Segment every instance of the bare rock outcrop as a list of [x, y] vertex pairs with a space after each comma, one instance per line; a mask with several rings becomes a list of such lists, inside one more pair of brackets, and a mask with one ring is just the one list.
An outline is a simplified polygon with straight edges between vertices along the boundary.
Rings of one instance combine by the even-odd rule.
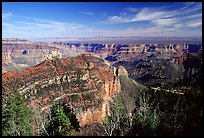
[[128, 77], [128, 72], [125, 67], [124, 68], [121, 64], [118, 68], [117, 73], [118, 76], [124, 76]]

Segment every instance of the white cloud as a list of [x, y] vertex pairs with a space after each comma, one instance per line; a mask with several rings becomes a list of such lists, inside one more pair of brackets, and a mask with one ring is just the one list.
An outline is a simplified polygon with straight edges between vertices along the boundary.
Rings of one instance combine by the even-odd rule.
[[195, 27], [202, 26], [202, 21], [197, 21], [193, 22], [187, 23], [187, 26], [190, 27]]
[[190, 15], [182, 17], [179, 18], [183, 20], [189, 19], [198, 18], [202, 18], [202, 13], [197, 14], [191, 15]]
[[179, 13], [180, 15], [187, 14], [194, 11], [202, 10], [202, 3], [200, 2], [188, 2], [188, 5], [185, 7], [179, 10]]
[[118, 16], [118, 15], [113, 16], [109, 16], [106, 22], [107, 23], [125, 23], [130, 22], [145, 21], [154, 20], [167, 17], [166, 14], [167, 16], [166, 12], [162, 11], [157, 10], [159, 9], [148, 8], [144, 8], [142, 9], [134, 15], [127, 14], [122, 16], [123, 15]]
[[80, 32], [81, 28], [83, 30], [82, 28], [86, 28], [86, 26], [82, 24], [78, 24], [63, 22], [56, 21], [37, 18], [23, 17], [24, 18], [29, 19], [27, 20], [23, 20], [17, 21], [10, 23], [7, 21], [3, 21], [2, 24], [3, 27], [1, 28], [3, 29], [2, 34], [6, 35], [4, 34], [6, 33], [12, 35], [13, 37], [17, 36], [30, 37], [46, 37], [47, 34], [47, 37], [54, 36], [62, 36], [71, 35], [71, 33], [76, 32]]
[[159, 19], [151, 21], [155, 24], [157, 25], [155, 26], [170, 26], [176, 23], [177, 22], [176, 18], [171, 18], [169, 19]]
[[[2, 19], [9, 18], [2, 22], [3, 35], [5, 32], [9, 33], [13, 35], [35, 37], [52, 37], [59, 36], [57, 37], [76, 36], [93, 36], [97, 35], [106, 36], [181, 36], [196, 35], [200, 35], [201, 31], [197, 31], [191, 32], [186, 33], [185, 29], [189, 29], [189, 31], [191, 27], [197, 27], [202, 26], [202, 20], [201, 22], [202, 13], [195, 13], [195, 10], [197, 10], [201, 7], [197, 4], [193, 3], [188, 3], [182, 8], [176, 10], [156, 8], [148, 8], [148, 7], [140, 9], [132, 8], [127, 9], [125, 12], [120, 12], [116, 15], [112, 16], [107, 16], [107, 13], [100, 13], [108, 19], [102, 23], [110, 24], [123, 23], [142, 21], [149, 21], [151, 26], [144, 28], [141, 27], [124, 29], [118, 28], [118, 30], [106, 29], [95, 28], [83, 25], [84, 24], [78, 24], [45, 19], [25, 17], [21, 16], [13, 15], [10, 13], [2, 13]], [[22, 20], [19, 18], [16, 18], [19, 20], [15, 22], [8, 22], [11, 16], [19, 17], [26, 18]], [[90, 15], [91, 16], [95, 14], [91, 12], [84, 12], [83, 10], [82, 14]], [[194, 7], [191, 9], [189, 8]]]
[[81, 11], [80, 13], [87, 15], [93, 16], [95, 14], [93, 12]]
[[101, 22], [107, 24], [121, 23], [130, 22], [129, 20], [130, 19], [125, 17], [119, 16], [109, 16], [107, 20], [108, 21]]
[[120, 12], [119, 14], [122, 16], [126, 16], [128, 14], [125, 12]]
[[52, 29], [56, 31], [59, 31], [60, 32], [69, 30], [74, 29], [80, 29], [84, 27], [84, 25], [82, 24], [77, 24], [62, 22], [50, 20], [43, 19], [37, 18], [29, 18], [32, 20], [29, 20], [34, 22], [27, 22], [17, 21], [16, 23], [20, 24], [29, 25], [35, 27], [39, 27], [45, 29]]
[[13, 27], [13, 24], [2, 22], [2, 26], [5, 27]]
[[[160, 23], [163, 25], [168, 24], [167, 21], [170, 21], [173, 25], [172, 21], [176, 21], [173, 19], [177, 18], [181, 18], [179, 20], [195, 18], [199, 18], [203, 15], [201, 14], [196, 14], [192, 12], [202, 9], [202, 5], [200, 3], [196, 3], [192, 2], [190, 3], [185, 3], [187, 4], [183, 7], [179, 9], [175, 10], [171, 10], [170, 8], [166, 7], [160, 8], [156, 8], [146, 7], [141, 9], [133, 8], [126, 8], [128, 11], [135, 12], [135, 15], [132, 15], [132, 13], [126, 13], [125, 15], [120, 13], [118, 14], [120, 15], [109, 16], [105, 22], [103, 23], [113, 23], [111, 24], [118, 23], [136, 22], [138, 21], [152, 21]], [[165, 20], [161, 20], [165, 18], [169, 18]], [[193, 13], [190, 16], [189, 13]]]
[[[183, 6], [185, 7], [178, 8], [175, 10], [171, 10], [173, 9], [166, 7], [152, 8], [145, 7], [147, 8], [137, 9], [130, 9], [129, 7], [129, 11], [131, 11], [131, 13], [129, 12], [125, 15], [120, 14], [108, 17], [105, 23], [113, 24], [122, 23], [135, 22], [142, 21], [146, 21], [151, 22], [150, 27], [144, 28], [136, 28], [138, 29], [130, 28], [125, 30], [115, 31], [101, 31], [106, 34], [111, 34], [115, 36], [190, 36], [195, 35], [200, 36], [201, 33], [198, 31], [191, 32], [189, 28], [202, 26], [202, 13], [199, 13], [198, 10], [202, 9], [201, 5], [200, 3], [196, 3], [192, 2], [194, 3], [187, 3]], [[188, 34], [187, 32], [188, 29]]]
[[154, 9], [147, 8], [143, 8], [138, 14], [137, 13], [135, 17], [130, 20], [133, 21], [140, 21], [151, 20], [163, 18], [165, 17], [166, 12], [160, 11], [158, 11]]
[[121, 20], [123, 18], [119, 16], [109, 16], [108, 20], [109, 19], [111, 21], [116, 21], [116, 22]]
[[[90, 32], [94, 37], [94, 35], [99, 34], [102, 36], [107, 36], [124, 37], [141, 36], [147, 36], [147, 37], [151, 36], [160, 37], [162, 36], [167, 37], [185, 36], [189, 36], [193, 35], [191, 33], [187, 33], [184, 31], [180, 29], [173, 27], [174, 28], [164, 27], [166, 26], [162, 27], [157, 26], [155, 27], [149, 27], [145, 28], [139, 27], [141, 28], [131, 28], [120, 30], [112, 30], [92, 29], [86, 31]], [[194, 32], [194, 35], [199, 35], [199, 33]]]
[[183, 26], [183, 24], [177, 23], [179, 24], [175, 24], [174, 27], [178, 28]]
[[2, 19], [4, 19], [12, 16], [12, 13], [2, 13]]
[[[85, 33], [87, 37], [88, 36], [98, 36], [96, 35], [105, 36], [122, 36], [126, 37], [131, 36], [167, 36], [165, 37], [172, 36], [183, 36], [198, 35], [201, 33], [199, 32], [187, 33], [179, 28], [179, 29], [175, 26], [179, 26], [181, 24], [177, 24], [173, 25], [176, 27], [157, 26], [142, 28], [143, 27], [135, 28], [121, 29], [117, 30], [103, 29], [95, 28], [82, 25], [74, 25], [70, 28], [72, 29], [69, 28], [70, 24], [66, 23], [53, 21], [49, 20], [39, 19], [40, 20], [35, 20], [39, 22], [32, 23], [34, 22], [15, 22], [15, 24], [3, 24], [3, 28], [5, 31], [5, 29], [11, 34], [16, 37], [20, 36], [27, 37], [33, 37], [37, 38], [48, 37], [58, 37], [79, 36], [84, 36]], [[114, 18], [117, 19], [117, 17]]]

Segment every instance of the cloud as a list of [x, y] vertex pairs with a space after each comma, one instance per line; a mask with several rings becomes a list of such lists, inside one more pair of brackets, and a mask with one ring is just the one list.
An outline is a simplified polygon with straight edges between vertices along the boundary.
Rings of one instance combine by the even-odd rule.
[[[2, 18], [7, 19], [2, 21], [3, 35], [9, 34], [15, 37], [21, 36], [22, 37], [52, 37], [85, 36], [94, 36], [98, 35], [105, 36], [179, 36], [202, 35], [201, 31], [197, 30], [191, 31], [196, 27], [202, 26], [202, 22], [201, 18], [203, 13], [198, 12], [202, 7], [197, 3], [187, 3], [182, 7], [172, 11], [175, 7], [171, 8], [165, 7], [151, 8], [153, 7], [135, 8], [130, 8], [125, 11], [119, 11], [118, 14], [111, 16], [107, 16], [107, 13], [101, 13], [101, 15], [107, 19], [103, 23], [104, 26], [96, 24], [94, 26], [96, 27], [87, 26], [83, 24], [64, 22], [54, 20], [37, 18], [26, 17], [24, 16], [14, 15], [11, 13], [2, 13]], [[125, 29], [119, 28], [116, 30], [112, 30], [109, 25], [111, 24], [128, 23], [130, 22], [135, 22], [130, 25], [135, 25], [135, 28], [128, 26], [124, 26]], [[143, 28], [141, 24], [138, 27], [136, 23], [140, 21], [145, 21], [147, 24], [147, 26]], [[95, 14], [91, 12], [85, 12], [83, 11], [79, 13], [91, 16]], [[16, 16], [15, 20], [9, 20]], [[105, 28], [107, 29], [100, 29]]]
[[175, 24], [174, 27], [178, 28], [183, 26], [183, 24], [177, 23], [179, 24]]
[[185, 3], [182, 8], [177, 8], [172, 6], [172, 8], [166, 7], [157, 7], [159, 8], [146, 7], [138, 9], [131, 8], [127, 9], [132, 12], [127, 12], [127, 14], [125, 15], [120, 14], [108, 17], [105, 23], [112, 24], [126, 23], [133, 22], [146, 21], [151, 26], [144, 28], [141, 27], [137, 28], [130, 28], [125, 30], [121, 30], [117, 32], [113, 31], [109, 32], [105, 31], [102, 32], [106, 32], [105, 34], [109, 33], [115, 36], [115, 35], [124, 36], [177, 36], [199, 36], [202, 34], [198, 31], [192, 31], [190, 28], [203, 26], [202, 25], [202, 14], [199, 10], [203, 9], [201, 3], [191, 2], [193, 3]]
[[5, 27], [13, 27], [13, 24], [2, 22], [2, 26]]
[[197, 13], [199, 14], [187, 15], [189, 16], [180, 17], [180, 19], [184, 20], [189, 19], [198, 18], [202, 18], [202, 13]]
[[108, 19], [109, 21], [118, 22], [122, 21], [123, 18], [120, 16], [109, 16]]
[[36, 22], [37, 23], [33, 23], [39, 26], [40, 27], [45, 27], [49, 28], [56, 29], [63, 31], [69, 30], [72, 29], [80, 29], [84, 27], [84, 25], [82, 24], [78, 24], [63, 22], [55, 21], [51, 20], [47, 20], [38, 18], [33, 18]]
[[202, 26], [202, 21], [193, 21], [195, 22], [191, 22], [187, 23], [187, 26], [190, 27], [195, 27]]
[[122, 16], [126, 16], [128, 14], [125, 12], [120, 12], [119, 14]]
[[92, 28], [88, 30], [86, 30], [87, 34], [91, 34], [92, 36], [100, 34], [100, 36], [107, 36], [124, 37], [130, 37], [135, 36], [135, 37], [139, 36], [154, 37], [160, 37], [162, 36], [167, 37], [171, 37], [188, 36], [199, 36], [200, 34], [200, 32], [198, 31], [193, 31], [195, 32], [190, 31], [187, 34], [185, 30], [179, 29], [175, 27], [171, 27], [171, 28], [163, 26], [152, 26], [154, 27], [150, 27], [142, 28], [144, 27], [135, 28], [131, 27], [126, 29], [118, 30], [114, 30], [102, 29]]
[[[178, 23], [176, 23], [174, 27], [166, 27], [165, 25], [161, 26], [154, 26], [143, 28], [144, 27], [134, 28], [120, 29], [116, 30], [104, 29], [90, 27], [82, 25], [74, 24], [67, 23], [50, 20], [41, 19], [35, 18], [35, 23], [34, 20], [30, 19], [30, 22], [16, 21], [16, 22], [12, 24], [3, 22], [3, 29], [7, 31], [11, 35], [15, 37], [26, 38], [30, 37], [31, 38], [53, 37], [58, 37], [79, 36], [83, 36], [83, 34], [86, 34], [86, 36], [98, 36], [96, 35], [105, 36], [114, 36], [118, 37], [123, 36], [123, 37], [134, 36], [167, 36], [165, 37], [172, 36], [183, 36], [200, 35], [200, 31], [197, 31], [186, 33], [186, 31], [177, 28], [178, 26], [183, 27]], [[165, 24], [165, 21], [163, 21], [163, 24]], [[162, 23], [161, 19], [159, 22]], [[195, 22], [191, 22], [192, 24]], [[194, 26], [196, 25], [192, 25], [190, 26]], [[117, 19], [117, 17], [114, 18]]]
[[144, 9], [140, 9], [142, 10], [140, 11], [135, 15], [133, 16], [128, 14], [124, 15], [119, 14], [121, 15], [119, 15], [109, 16], [107, 20], [106, 19], [105, 23], [113, 23], [111, 24], [120, 23], [136, 22], [139, 21], [147, 21], [157, 19], [161, 19], [159, 18], [165, 17], [165, 12], [161, 11], [158, 11], [154, 9], [146, 8], [142, 8]]
[[[156, 8], [149, 7], [145, 7], [140, 9], [136, 8], [126, 8], [127, 10], [136, 13], [133, 15], [132, 13], [120, 14], [119, 12], [119, 15], [109, 16], [105, 22], [104, 23], [114, 24], [121, 23], [135, 22], [142, 21], [151, 21], [156, 20], [161, 22], [161, 26], [165, 21], [173, 21], [175, 17], [176, 18], [182, 18], [184, 19], [197, 18], [201, 17], [202, 14], [195, 14], [194, 12], [202, 9], [202, 7], [201, 3], [189, 2], [191, 3], [186, 3], [185, 6], [182, 7], [176, 10], [172, 10], [168, 7]], [[174, 18], [172, 19], [167, 19], [169, 18]], [[190, 16], [189, 13], [192, 13]], [[166, 19], [167, 20], [162, 20], [162, 19]]]
[[20, 17], [18, 19], [18, 21], [14, 21], [11, 23], [7, 21], [3, 21], [2, 24], [3, 33], [1, 34], [7, 34], [12, 35], [12, 37], [22, 36], [25, 37], [46, 37], [46, 35], [49, 36], [62, 36], [71, 35], [72, 32], [80, 30], [83, 28], [86, 28], [86, 26], [82, 24], [78, 24], [63, 22], [38, 18], [34, 18], [19, 16], [16, 15], [16, 17]]
[[198, 10], [202, 10], [202, 3], [200, 2], [187, 2], [187, 6], [183, 8], [182, 8], [179, 10], [178, 11], [180, 15], [187, 14], [191, 12], [198, 11]]
[[93, 12], [81, 11], [80, 13], [87, 15], [93, 16], [95, 14]]
[[151, 21], [155, 24], [157, 25], [155, 26], [170, 26], [176, 23], [177, 22], [176, 18], [171, 18], [169, 19], [159, 19]]
[[4, 19], [12, 16], [12, 13], [2, 13], [2, 19]]
[[114, 15], [116, 16], [108, 16], [107, 20], [105, 21], [100, 22], [106, 24], [111, 24], [124, 23], [131, 22], [129, 18], [124, 16], [118, 15]]
[[135, 8], [129, 7], [131, 8], [127, 8], [125, 9], [131, 12], [136, 12], [140, 9], [136, 8]]
[[159, 19], [165, 17], [166, 13], [167, 12], [162, 11], [158, 11], [154, 9], [147, 8], [143, 8], [138, 14], [135, 14], [137, 15], [130, 20], [131, 21], [141, 21], [150, 20]]
[[34, 27], [38, 27], [46, 29], [52, 29], [58, 31], [64, 31], [72, 29], [80, 29], [84, 27], [84, 25], [82, 24], [77, 24], [62, 22], [50, 20], [38, 18], [30, 18], [30, 22], [17, 21], [16, 23], [21, 24], [28, 25], [32, 26], [31, 25]]

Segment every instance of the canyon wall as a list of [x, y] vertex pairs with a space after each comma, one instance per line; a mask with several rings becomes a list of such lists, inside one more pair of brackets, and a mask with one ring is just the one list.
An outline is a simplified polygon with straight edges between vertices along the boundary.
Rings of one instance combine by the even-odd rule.
[[74, 111], [78, 120], [79, 120], [81, 126], [87, 125], [98, 122], [102, 122], [104, 116], [109, 113], [109, 107], [108, 103], [109, 98], [119, 93], [121, 89], [120, 82], [117, 76], [113, 74], [112, 69], [107, 65], [103, 63], [104, 61], [98, 58], [88, 55], [80, 56], [73, 58], [62, 59], [46, 60], [37, 66], [31, 67], [19, 72], [8, 72], [3, 74], [2, 79], [2, 94], [3, 100], [7, 100], [8, 96], [16, 89], [24, 96], [26, 100], [28, 105], [35, 111], [35, 109], [41, 109], [46, 115], [49, 111], [49, 108], [56, 102], [61, 101], [65, 101]]

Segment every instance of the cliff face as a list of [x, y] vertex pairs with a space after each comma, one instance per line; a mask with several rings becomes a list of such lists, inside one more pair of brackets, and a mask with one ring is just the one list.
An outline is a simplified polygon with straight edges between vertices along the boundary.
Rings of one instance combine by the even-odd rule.
[[185, 58], [185, 59], [182, 64], [184, 67], [184, 73], [183, 71], [184, 76], [183, 79], [179, 80], [179, 82], [174, 85], [179, 86], [191, 86], [195, 87], [200, 86], [198, 87], [202, 88], [202, 53], [200, 52], [196, 54], [187, 54]]
[[8, 71], [20, 71], [25, 69], [29, 67], [35, 66], [39, 64], [45, 60], [46, 59], [51, 59], [54, 54], [55, 56], [55, 52], [53, 51], [57, 50], [56, 52], [60, 53], [60, 57], [64, 58], [71, 57], [75, 57], [85, 52], [83, 51], [85, 50], [76, 49], [65, 47], [58, 47], [46, 45], [31, 44], [29, 45], [14, 45], [8, 46], [2, 45], [2, 72], [4, 73]]
[[120, 82], [118, 78], [113, 73], [113, 72], [109, 66], [103, 63], [103, 60], [89, 55], [84, 55], [73, 58], [61, 59], [47, 60], [38, 65], [34, 67], [31, 67], [19, 72], [7, 72], [2, 75], [2, 94], [3, 100], [6, 100], [7, 98], [14, 89], [17, 89], [26, 99], [29, 106], [34, 110], [38, 108], [47, 113], [50, 106], [56, 101], [65, 101], [73, 108], [76, 115], [79, 121], [81, 126], [87, 125], [98, 122], [101, 122], [104, 116], [109, 112], [108, 103], [108, 99], [118, 93], [121, 89]]
[[144, 85], [149, 86], [160, 84], [170, 84], [176, 82], [181, 78], [183, 78], [183, 76], [184, 68], [182, 64], [178, 64], [168, 59], [162, 59], [154, 57], [152, 57], [148, 59], [144, 59], [120, 62], [115, 63], [113, 66], [118, 67], [122, 65], [123, 66], [127, 69], [129, 77], [139, 82]]

